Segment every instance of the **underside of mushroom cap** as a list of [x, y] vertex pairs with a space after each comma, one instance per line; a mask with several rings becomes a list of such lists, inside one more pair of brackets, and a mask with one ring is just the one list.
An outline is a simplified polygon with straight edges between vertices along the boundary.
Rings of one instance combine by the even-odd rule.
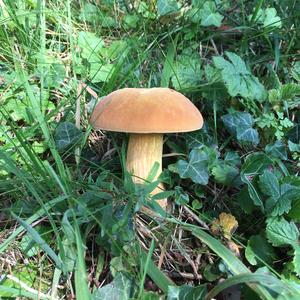
[[203, 124], [203, 119], [200, 112], [190, 100], [180, 93], [168, 88], [124, 88], [111, 93], [102, 99], [96, 106], [92, 114], [90, 121], [94, 128], [111, 131], [135, 133], [169, 133], [193, 131], [201, 128]]

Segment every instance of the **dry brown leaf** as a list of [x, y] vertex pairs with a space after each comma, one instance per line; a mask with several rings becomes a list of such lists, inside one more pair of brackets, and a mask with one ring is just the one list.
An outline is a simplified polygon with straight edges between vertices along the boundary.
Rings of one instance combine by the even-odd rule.
[[211, 229], [212, 233], [216, 235], [222, 233], [223, 235], [227, 240], [231, 240], [231, 237], [233, 233], [234, 233], [238, 226], [238, 222], [237, 221], [233, 215], [222, 212], [219, 216], [220, 217], [212, 222]]

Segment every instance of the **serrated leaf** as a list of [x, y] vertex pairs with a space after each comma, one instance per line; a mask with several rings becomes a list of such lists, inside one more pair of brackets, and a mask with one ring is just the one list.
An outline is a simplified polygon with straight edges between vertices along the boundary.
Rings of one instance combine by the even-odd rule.
[[266, 234], [269, 241], [272, 245], [277, 246], [282, 246], [291, 245], [293, 246], [298, 245], [299, 241], [299, 231], [295, 223], [286, 221], [285, 219], [281, 217], [282, 218], [273, 218], [267, 219]]
[[99, 52], [104, 45], [104, 41], [94, 33], [85, 31], [80, 31], [78, 35], [77, 43], [81, 50], [81, 56], [86, 59], [89, 60], [92, 55], [99, 53]]
[[158, 0], [157, 3], [157, 10], [159, 15], [162, 16], [177, 12], [179, 10], [179, 6], [176, 0]]
[[177, 163], [178, 172], [181, 178], [189, 178], [194, 182], [199, 184], [206, 185], [208, 182], [209, 175], [208, 172], [208, 155], [203, 151], [196, 149], [195, 149], [190, 152], [189, 157], [189, 161], [179, 160]]
[[214, 57], [213, 61], [216, 67], [221, 70], [222, 78], [227, 88], [230, 95], [234, 97], [238, 95], [246, 98], [260, 100], [264, 100], [266, 96], [266, 92], [263, 85], [259, 81], [257, 77], [253, 76], [246, 66], [245, 62], [237, 55], [231, 52], [225, 52], [230, 61], [226, 60], [222, 57]]
[[202, 75], [200, 57], [196, 54], [185, 53], [178, 57], [177, 61], [175, 65], [174, 72], [175, 73], [171, 78], [172, 83], [175, 89], [184, 89], [197, 86], [200, 83]]
[[265, 170], [264, 170], [263, 174], [259, 176], [259, 184], [260, 188], [265, 195], [274, 197], [278, 198], [280, 195], [280, 188], [278, 180], [274, 173], [267, 169]]
[[54, 137], [56, 146], [60, 150], [62, 150], [75, 143], [81, 138], [82, 134], [82, 133], [73, 123], [67, 122], [61, 122], [56, 129]]
[[300, 82], [300, 61], [297, 61], [293, 66], [292, 71], [291, 69], [291, 73], [293, 77], [296, 81]]
[[104, 65], [100, 63], [91, 63], [90, 70], [90, 76], [91, 80], [93, 83], [102, 82], [107, 82], [110, 78], [113, 73], [114, 65], [112, 64], [108, 64]]
[[264, 263], [271, 264], [275, 258], [275, 253], [272, 246], [268, 243], [265, 237], [261, 235], [252, 235], [249, 240], [245, 251], [245, 255], [250, 264], [255, 265], [262, 266], [266, 264]]
[[212, 173], [216, 181], [217, 182], [226, 185], [232, 185], [236, 178], [237, 179], [239, 172], [239, 170], [235, 167], [225, 163], [221, 164], [221, 163], [212, 168]]
[[296, 246], [295, 244], [294, 249], [294, 255], [293, 262], [295, 271], [299, 277], [300, 275], [300, 246], [298, 245]]

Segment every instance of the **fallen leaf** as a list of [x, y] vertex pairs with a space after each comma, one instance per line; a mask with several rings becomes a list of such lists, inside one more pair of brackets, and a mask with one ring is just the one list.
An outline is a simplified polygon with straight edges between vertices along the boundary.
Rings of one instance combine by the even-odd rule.
[[231, 237], [233, 233], [234, 233], [238, 226], [238, 222], [237, 221], [233, 215], [222, 212], [219, 216], [219, 218], [213, 221], [211, 227], [211, 229], [212, 233], [216, 235], [221, 233], [227, 240], [231, 240]]

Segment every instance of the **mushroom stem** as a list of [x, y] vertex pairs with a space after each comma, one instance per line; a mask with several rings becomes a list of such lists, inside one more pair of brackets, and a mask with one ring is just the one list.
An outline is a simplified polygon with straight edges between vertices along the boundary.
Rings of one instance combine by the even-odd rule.
[[[148, 177], [151, 170], [155, 162], [159, 163], [159, 167], [155, 176], [153, 180], [156, 180], [162, 171], [162, 162], [163, 140], [163, 134], [138, 134], [132, 133], [129, 138], [129, 142], [127, 152], [127, 159], [126, 164], [127, 170], [133, 174], [133, 181], [136, 183], [144, 183]], [[165, 189], [161, 183], [153, 190], [152, 195], [157, 194]], [[167, 199], [161, 199], [156, 202], [164, 209], [166, 209], [167, 203]]]

